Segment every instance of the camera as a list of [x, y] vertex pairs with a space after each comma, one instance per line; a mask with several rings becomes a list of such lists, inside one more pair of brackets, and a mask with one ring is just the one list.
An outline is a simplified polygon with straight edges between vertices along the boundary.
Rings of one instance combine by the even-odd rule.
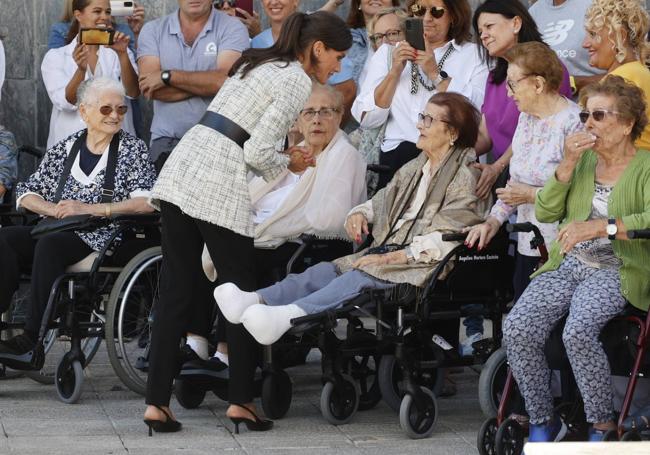
[[110, 2], [111, 12], [111, 16], [116, 17], [130, 16], [133, 14], [135, 5], [133, 1], [115, 1], [111, 0]]

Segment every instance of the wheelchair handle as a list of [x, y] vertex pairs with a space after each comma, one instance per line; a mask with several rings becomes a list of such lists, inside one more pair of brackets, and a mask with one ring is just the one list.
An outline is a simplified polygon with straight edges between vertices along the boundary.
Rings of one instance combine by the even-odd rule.
[[506, 227], [507, 232], [511, 233], [516, 232], [533, 232], [533, 237], [530, 241], [530, 245], [531, 249], [537, 249], [540, 253], [542, 263], [546, 262], [548, 258], [548, 253], [544, 238], [536, 225], [530, 222], [526, 222], [522, 223], [517, 223], [507, 224]]
[[377, 164], [368, 164], [367, 167], [367, 171], [374, 172], [378, 174], [387, 173], [391, 172], [391, 167], [387, 165]]
[[650, 229], [640, 229], [638, 230], [633, 230], [627, 231], [627, 236], [631, 239], [650, 239]]
[[442, 234], [442, 240], [445, 241], [461, 241], [465, 240], [468, 234], [468, 232], [453, 232], [455, 233], [450, 233]]

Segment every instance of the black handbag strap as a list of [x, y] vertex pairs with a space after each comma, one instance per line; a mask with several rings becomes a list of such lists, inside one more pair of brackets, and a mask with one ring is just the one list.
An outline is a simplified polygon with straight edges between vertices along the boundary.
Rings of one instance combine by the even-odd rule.
[[[114, 185], [118, 154], [120, 136], [118, 132], [113, 137], [110, 144], [108, 154], [107, 165], [105, 171], [104, 184], [101, 190], [101, 203], [111, 203], [114, 195]], [[83, 130], [85, 131], [76, 139], [66, 160], [64, 168], [60, 177], [54, 199], [54, 203], [60, 202], [68, 177], [71, 173], [71, 169], [83, 143], [87, 140], [87, 130]]]

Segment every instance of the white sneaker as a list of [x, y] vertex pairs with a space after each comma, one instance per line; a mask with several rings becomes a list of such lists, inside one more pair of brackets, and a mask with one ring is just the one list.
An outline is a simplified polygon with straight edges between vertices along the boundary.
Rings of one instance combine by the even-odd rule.
[[475, 333], [469, 337], [463, 342], [459, 345], [460, 356], [469, 356], [474, 353], [474, 349], [472, 346], [472, 344], [483, 339], [483, 333]]

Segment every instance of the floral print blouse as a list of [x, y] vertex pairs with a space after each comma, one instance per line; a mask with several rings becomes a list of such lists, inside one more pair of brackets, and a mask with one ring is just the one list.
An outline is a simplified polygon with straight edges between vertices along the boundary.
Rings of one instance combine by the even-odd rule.
[[[141, 140], [123, 131], [119, 131], [120, 139], [115, 176], [113, 202], [119, 202], [135, 197], [148, 197], [156, 178], [155, 170], [149, 159], [146, 144]], [[57, 143], [48, 150], [38, 168], [26, 181], [16, 185], [17, 207], [19, 207], [23, 198], [31, 193], [53, 203], [60, 176], [63, 171], [67, 157], [76, 139], [82, 134], [82, 130]], [[80, 170], [78, 154], [67, 180], [60, 200], [75, 200], [89, 204], [101, 203], [101, 190], [103, 186], [108, 155], [108, 148], [88, 177]], [[114, 224], [91, 231], [75, 232], [94, 251], [102, 250], [115, 230]]]

